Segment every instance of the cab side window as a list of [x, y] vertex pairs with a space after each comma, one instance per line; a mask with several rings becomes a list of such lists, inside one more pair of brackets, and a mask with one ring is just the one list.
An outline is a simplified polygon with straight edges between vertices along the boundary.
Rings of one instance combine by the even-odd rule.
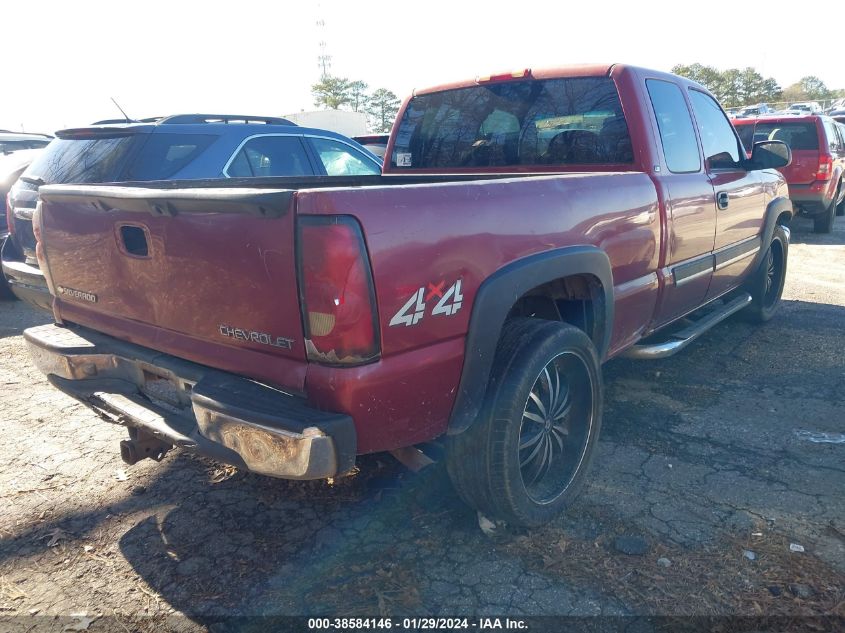
[[698, 90], [691, 89], [689, 92], [697, 121], [706, 160], [709, 161], [709, 167], [714, 169], [725, 168], [735, 168], [739, 165], [740, 157], [740, 152], [738, 140], [733, 128], [716, 101], [708, 95]]
[[661, 80], [647, 80], [646, 85], [655, 113], [664, 154], [669, 170], [674, 173], [688, 173], [700, 171], [701, 163], [699, 150], [689, 110], [681, 90], [676, 84]]

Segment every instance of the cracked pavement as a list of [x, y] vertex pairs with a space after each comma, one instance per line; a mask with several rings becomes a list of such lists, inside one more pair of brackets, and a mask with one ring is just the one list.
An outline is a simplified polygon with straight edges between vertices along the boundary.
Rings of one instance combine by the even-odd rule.
[[[179, 630], [226, 629], [216, 619], [226, 615], [549, 615], [703, 614], [754, 615], [771, 610], [788, 615], [845, 614], [845, 443], [812, 442], [845, 433], [841, 402], [845, 387], [845, 222], [838, 218], [833, 235], [813, 236], [806, 221], [794, 221], [783, 309], [771, 323], [758, 328], [734, 316], [675, 357], [654, 362], [617, 360], [605, 365], [606, 403], [603, 431], [589, 486], [567, 514], [541, 530], [528, 531], [499, 526], [491, 537], [479, 529], [476, 515], [457, 499], [440, 464], [413, 475], [385, 454], [365, 457], [356, 476], [334, 482], [287, 482], [239, 472], [174, 450], [159, 465], [148, 460], [130, 468], [121, 462], [117, 445], [125, 430], [100, 421], [91, 411], [54, 389], [30, 364], [20, 332], [51, 318], [20, 303], [0, 303], [0, 422], [4, 431], [0, 483], [0, 616], [113, 616], [137, 630], [154, 630], [180, 613]], [[623, 533], [646, 541], [646, 555], [628, 556], [614, 549], [613, 539]], [[809, 585], [813, 598], [800, 598], [788, 583]], [[804, 553], [789, 552], [788, 543], [802, 544]], [[694, 569], [707, 576], [707, 582], [692, 579]]]

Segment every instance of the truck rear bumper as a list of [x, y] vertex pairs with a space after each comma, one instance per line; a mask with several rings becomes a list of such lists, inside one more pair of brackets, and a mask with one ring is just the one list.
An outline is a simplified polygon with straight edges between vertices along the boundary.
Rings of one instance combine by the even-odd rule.
[[789, 197], [797, 207], [807, 215], [813, 215], [825, 212], [832, 201], [835, 190], [831, 190], [831, 183], [826, 181], [818, 181], [804, 185], [794, 184], [789, 184]]
[[317, 479], [331, 477], [347, 471], [355, 465], [356, 435], [352, 419], [347, 415], [318, 411], [308, 406], [303, 399], [241, 377], [176, 358], [77, 326], [65, 327], [51, 324], [27, 329], [24, 334], [33, 360], [54, 386], [89, 406], [107, 421], [140, 430], [164, 443], [196, 452], [220, 461], [266, 475], [288, 479]]

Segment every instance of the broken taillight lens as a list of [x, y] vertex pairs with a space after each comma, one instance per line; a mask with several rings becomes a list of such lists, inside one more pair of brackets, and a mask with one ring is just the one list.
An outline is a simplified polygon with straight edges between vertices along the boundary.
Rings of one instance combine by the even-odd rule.
[[816, 179], [822, 181], [827, 181], [831, 179], [833, 170], [833, 156], [828, 154], [821, 154], [819, 158], [819, 162], [816, 175]]
[[377, 318], [372, 276], [361, 229], [356, 220], [347, 216], [299, 216], [298, 221], [298, 259], [301, 306], [304, 323], [308, 360], [326, 364], [347, 365], [362, 364], [374, 360], [379, 354]]

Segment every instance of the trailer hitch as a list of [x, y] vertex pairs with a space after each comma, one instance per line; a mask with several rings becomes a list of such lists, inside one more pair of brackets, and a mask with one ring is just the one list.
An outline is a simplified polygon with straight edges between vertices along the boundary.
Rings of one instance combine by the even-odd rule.
[[165, 442], [146, 432], [134, 427], [128, 427], [129, 439], [120, 442], [120, 451], [122, 460], [127, 464], [132, 465], [146, 458], [150, 458], [157, 462], [161, 461], [169, 450], [174, 447], [170, 444]]

